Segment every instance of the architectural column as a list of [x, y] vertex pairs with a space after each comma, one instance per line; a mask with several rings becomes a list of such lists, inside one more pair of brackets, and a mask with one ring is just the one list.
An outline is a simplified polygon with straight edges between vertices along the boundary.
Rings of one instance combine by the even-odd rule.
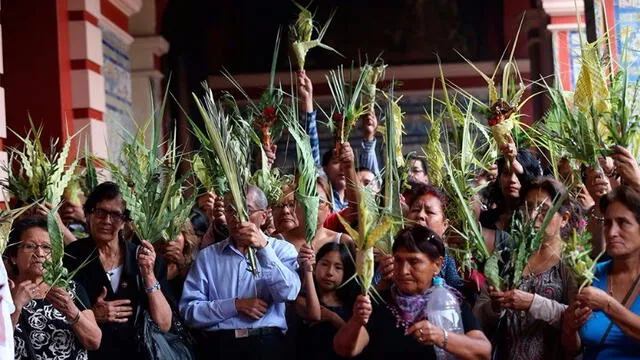
[[103, 57], [102, 44], [102, 32], [98, 25], [98, 19], [101, 15], [100, 0], [69, 0], [69, 21], [71, 72], [74, 125], [77, 130], [83, 129], [83, 135], [78, 139], [80, 146], [88, 145], [88, 151], [104, 159], [108, 156], [107, 152], [106, 129], [103, 117], [105, 110], [105, 97], [104, 78], [102, 74]]
[[[7, 135], [6, 117], [5, 106], [4, 76], [4, 68], [2, 46], [2, 25], [0, 22], [0, 164], [6, 164], [8, 161], [8, 157], [4, 147], [4, 143], [6, 139]], [[0, 178], [6, 178], [6, 173], [3, 167], [0, 167]], [[6, 193], [4, 191], [0, 191], [0, 201], [4, 203]], [[0, 206], [0, 208], [4, 208], [4, 206]], [[0, 7], [0, 13], [2, 10]]]
[[[557, 80], [561, 82], [563, 89], [568, 90], [572, 89], [576, 81], [580, 65], [579, 61], [580, 51], [580, 34], [577, 29], [581, 29], [584, 41], [586, 41], [586, 26], [584, 20], [584, 1], [573, 2], [575, 0], [543, 0], [543, 8], [550, 17], [550, 21], [547, 28], [552, 34], [555, 74]], [[577, 15], [579, 15], [581, 23], [578, 23]], [[578, 7], [576, 12], [576, 3]]]

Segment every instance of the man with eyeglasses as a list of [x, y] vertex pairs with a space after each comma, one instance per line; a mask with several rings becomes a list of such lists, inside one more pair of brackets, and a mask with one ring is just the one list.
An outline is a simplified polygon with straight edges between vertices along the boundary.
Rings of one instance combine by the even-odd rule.
[[[180, 312], [189, 326], [203, 330], [202, 352], [218, 352], [218, 359], [280, 359], [284, 354], [284, 333], [287, 329], [285, 314], [285, 302], [296, 300], [300, 287], [300, 280], [297, 274], [297, 253], [294, 246], [285, 241], [268, 237], [260, 229], [267, 217], [267, 200], [263, 192], [255, 186], [247, 186], [246, 200], [249, 222], [239, 222], [230, 194], [225, 195], [225, 211], [230, 237], [204, 249], [200, 252], [185, 281], [183, 293], [180, 303]], [[247, 253], [249, 248], [255, 248], [258, 265], [258, 276], [250, 272]]]

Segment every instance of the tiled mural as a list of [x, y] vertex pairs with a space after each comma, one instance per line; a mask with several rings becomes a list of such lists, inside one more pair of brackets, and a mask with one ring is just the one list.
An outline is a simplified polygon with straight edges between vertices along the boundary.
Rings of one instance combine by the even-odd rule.
[[102, 69], [105, 83], [106, 101], [106, 110], [104, 114], [104, 120], [107, 130], [107, 142], [110, 161], [119, 160], [122, 147], [122, 134], [123, 128], [131, 132], [135, 131], [135, 126], [131, 118], [132, 111], [131, 78], [129, 54], [128, 46], [113, 33], [108, 30], [103, 28], [103, 55], [104, 61]]

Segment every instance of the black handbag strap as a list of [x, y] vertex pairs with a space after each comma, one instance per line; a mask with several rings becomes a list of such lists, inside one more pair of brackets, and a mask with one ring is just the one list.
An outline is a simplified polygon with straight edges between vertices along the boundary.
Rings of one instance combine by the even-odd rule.
[[24, 317], [22, 313], [21, 315], [20, 313], [19, 322], [23, 330], [23, 334], [25, 335], [25, 345], [28, 358], [34, 360], [36, 359], [36, 356], [35, 351], [32, 344], [30, 336], [31, 330], [30, 332], [30, 327]]
[[[636, 278], [633, 284], [626, 294], [621, 304], [626, 307], [628, 301], [635, 291], [637, 287], [640, 282], [640, 273]], [[599, 347], [603, 347], [602, 346], [605, 342], [613, 326], [613, 321], [611, 321], [604, 334], [599, 344]]]

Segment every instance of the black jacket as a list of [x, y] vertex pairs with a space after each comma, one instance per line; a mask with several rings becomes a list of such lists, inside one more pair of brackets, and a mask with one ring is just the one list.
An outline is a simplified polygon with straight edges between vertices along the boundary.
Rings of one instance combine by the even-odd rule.
[[[137, 305], [148, 310], [148, 299], [146, 295], [136, 259], [136, 251], [137, 245], [126, 241], [121, 242], [125, 251], [123, 268], [119, 287], [115, 293], [112, 289], [111, 284], [100, 261], [94, 240], [90, 237], [73, 242], [66, 247], [64, 264], [71, 271], [86, 263], [73, 278], [86, 289], [90, 302], [86, 307], [92, 307], [102, 292], [103, 288], [107, 289], [106, 301], [129, 299], [135, 314], [125, 323], [99, 323], [102, 333], [102, 341], [99, 349], [89, 353], [89, 359], [117, 359], [134, 358], [140, 354], [134, 324]], [[157, 254], [154, 269], [155, 275], [167, 300], [171, 304], [173, 300], [167, 280], [167, 267], [163, 258]]]

